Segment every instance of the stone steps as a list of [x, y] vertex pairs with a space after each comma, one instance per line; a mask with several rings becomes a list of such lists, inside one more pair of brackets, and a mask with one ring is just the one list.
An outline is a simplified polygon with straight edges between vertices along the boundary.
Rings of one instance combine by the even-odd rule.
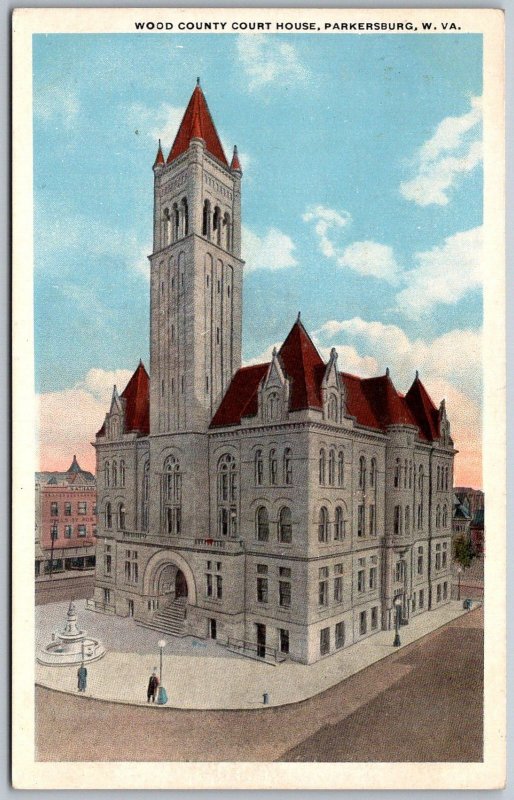
[[155, 612], [150, 621], [138, 623], [143, 627], [158, 631], [173, 636], [185, 636], [185, 624], [186, 602], [181, 599], [175, 601], [168, 606]]

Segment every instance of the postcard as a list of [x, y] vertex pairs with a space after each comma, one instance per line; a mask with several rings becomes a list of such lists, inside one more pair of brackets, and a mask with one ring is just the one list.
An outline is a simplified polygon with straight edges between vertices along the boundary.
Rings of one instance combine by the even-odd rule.
[[13, 782], [25, 789], [500, 789], [505, 779], [505, 408], [503, 13], [495, 10], [85, 9], [18, 9], [13, 15], [13, 408]]

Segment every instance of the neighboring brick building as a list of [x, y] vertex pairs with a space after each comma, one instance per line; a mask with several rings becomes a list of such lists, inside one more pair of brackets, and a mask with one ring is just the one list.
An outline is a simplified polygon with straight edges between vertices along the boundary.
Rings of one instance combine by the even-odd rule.
[[93, 474], [82, 470], [74, 455], [71, 467], [65, 472], [38, 472], [35, 476], [36, 522], [36, 541], [35, 572], [36, 578], [62, 571], [92, 569], [95, 565], [96, 525], [96, 481]]
[[405, 396], [396, 390], [389, 374], [364, 380], [342, 371], [334, 349], [325, 364], [299, 318], [270, 363], [241, 368], [243, 262], [241, 258], [241, 171], [236, 148], [231, 163], [227, 162], [200, 86], [196, 87], [166, 162], [160, 146], [154, 166], [154, 243], [151, 261], [151, 377], [141, 362], [121, 396], [115, 386], [110, 408], [96, 439], [99, 514], [99, 534], [93, 608], [129, 617], [166, 632], [217, 638], [264, 658], [285, 655], [307, 664], [378, 631], [394, 627], [394, 599], [399, 598], [403, 620], [449, 601], [454, 448], [444, 402], [435, 407], [417, 375]]

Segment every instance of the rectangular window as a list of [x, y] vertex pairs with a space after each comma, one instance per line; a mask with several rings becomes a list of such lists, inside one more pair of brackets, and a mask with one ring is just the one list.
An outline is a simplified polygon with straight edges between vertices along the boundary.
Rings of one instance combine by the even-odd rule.
[[343, 600], [343, 578], [340, 576], [334, 578], [334, 603], [341, 603]]
[[361, 613], [360, 611], [359, 625], [359, 629], [360, 635], [362, 635], [366, 634], [367, 630], [367, 615], [366, 611], [362, 611]]
[[419, 593], [419, 609], [422, 609], [424, 606], [424, 590], [420, 590]]
[[206, 591], [207, 597], [212, 597], [213, 595], [213, 584], [212, 577], [214, 577], [210, 574], [206, 574]]
[[441, 554], [440, 552], [436, 552], [435, 567], [436, 570], [440, 570], [441, 568]]
[[378, 628], [378, 607], [373, 607], [371, 610], [371, 629], [374, 630]]
[[111, 599], [111, 596], [110, 589], [105, 588], [103, 589], [104, 603], [109, 604]]
[[375, 510], [375, 505], [369, 505], [369, 536], [376, 536]]
[[401, 510], [400, 506], [394, 506], [394, 535], [400, 535], [401, 531]]
[[257, 580], [257, 601], [260, 603], [268, 603], [268, 579], [259, 577]]
[[70, 525], [66, 525], [64, 529], [64, 538], [71, 538], [72, 534], [72, 526]]
[[216, 581], [217, 597], [218, 599], [222, 599], [222, 576], [218, 575], [216, 577]]
[[416, 610], [416, 593], [414, 592], [412, 596], [412, 605], [411, 603], [412, 612], [413, 614]]
[[51, 516], [58, 516], [58, 503], [56, 502], [51, 502]]
[[363, 593], [365, 590], [365, 574], [364, 570], [359, 570], [357, 576], [357, 584], [358, 592]]
[[85, 501], [81, 501], [79, 502], [78, 503], [78, 514], [83, 515], [87, 514], [87, 504]]
[[262, 564], [257, 564], [257, 573], [260, 574], [268, 574], [268, 565]]
[[282, 577], [286, 578], [290, 578], [291, 576], [291, 569], [287, 567], [279, 567], [279, 575]]
[[441, 600], [441, 584], [438, 584], [437, 587], [437, 602], [440, 602]]
[[280, 629], [279, 636], [280, 652], [285, 654], [289, 653], [289, 630], [284, 629]]
[[357, 533], [358, 537], [364, 537], [365, 516], [365, 512], [364, 505], [358, 505], [358, 514]]
[[423, 571], [423, 547], [418, 547], [417, 569], [417, 573], [418, 575], [422, 575]]
[[343, 647], [345, 642], [345, 629], [344, 622], [342, 621], [337, 623], [335, 627], [335, 648], [339, 649]]
[[374, 591], [377, 587], [377, 567], [371, 567], [369, 573], [369, 589]]
[[78, 536], [81, 537], [86, 537], [86, 526], [84, 525], [79, 525], [78, 528]]
[[72, 512], [72, 509], [71, 502], [65, 502], [64, 505], [64, 515], [67, 516], [71, 516]]
[[291, 605], [291, 583], [287, 581], [279, 581], [279, 605], [282, 607], [289, 608]]
[[329, 572], [328, 567], [323, 567], [319, 569], [319, 583], [318, 604], [321, 606], [328, 606], [328, 576]]
[[112, 559], [111, 555], [107, 554], [106, 554], [104, 558], [104, 570], [106, 575], [110, 575], [111, 574], [112, 566]]
[[447, 582], [444, 582], [443, 587], [443, 599], [447, 599], [448, 591], [448, 586]]
[[330, 628], [325, 628], [320, 630], [320, 655], [327, 655], [330, 651]]
[[[444, 549], [443, 548], [442, 557], [442, 567], [444, 570], [447, 566], [447, 553], [446, 549]], [[447, 546], [445, 545], [443, 545], [444, 548]]]
[[58, 528], [56, 524], [53, 524], [51, 530], [51, 539], [54, 540], [58, 539]]

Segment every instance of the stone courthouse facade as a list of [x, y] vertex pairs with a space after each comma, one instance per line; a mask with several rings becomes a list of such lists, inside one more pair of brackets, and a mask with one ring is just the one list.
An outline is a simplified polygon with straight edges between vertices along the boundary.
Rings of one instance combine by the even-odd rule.
[[194, 91], [166, 161], [160, 146], [154, 166], [154, 218], [151, 263], [151, 316], [150, 377], [141, 362], [122, 394], [114, 388], [111, 405], [96, 440], [99, 526], [95, 593], [90, 607], [124, 616], [168, 633], [214, 638], [242, 652], [268, 659], [287, 657], [309, 664], [380, 630], [394, 627], [394, 600], [400, 598], [402, 623], [450, 600], [450, 554], [454, 449], [443, 402], [436, 409], [417, 375], [405, 396], [397, 392], [388, 373], [367, 380], [345, 373], [334, 349], [325, 364], [298, 317], [272, 362], [241, 368], [243, 262], [241, 258], [241, 171], [236, 148], [229, 165], [199, 84]]

